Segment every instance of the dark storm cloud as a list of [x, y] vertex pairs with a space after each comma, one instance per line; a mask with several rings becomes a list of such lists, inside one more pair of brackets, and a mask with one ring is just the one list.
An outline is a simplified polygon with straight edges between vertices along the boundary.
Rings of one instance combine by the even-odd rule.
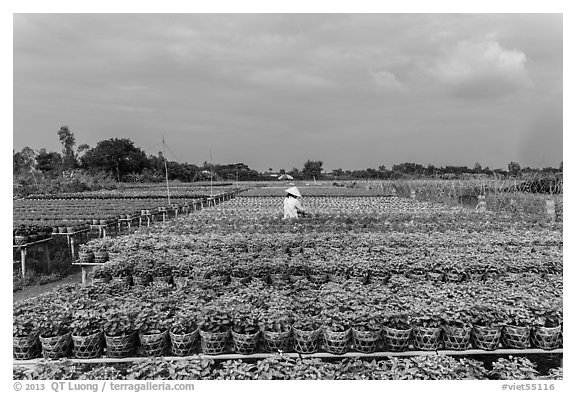
[[[324, 160], [326, 168], [361, 168], [408, 161], [438, 164], [487, 165], [504, 168], [510, 160], [519, 160], [523, 166], [557, 165], [562, 159], [562, 20], [560, 15], [484, 15], [281, 14], [127, 15], [69, 14], [31, 15], [17, 14], [14, 18], [14, 149], [29, 145], [59, 150], [56, 130], [65, 123], [75, 132], [78, 143], [94, 144], [105, 137], [129, 137], [144, 149], [157, 145], [163, 134], [179, 160], [200, 163], [209, 158], [209, 148], [216, 162], [242, 161], [259, 169], [300, 167], [307, 158]], [[546, 144], [542, 143], [542, 130], [546, 130]]]

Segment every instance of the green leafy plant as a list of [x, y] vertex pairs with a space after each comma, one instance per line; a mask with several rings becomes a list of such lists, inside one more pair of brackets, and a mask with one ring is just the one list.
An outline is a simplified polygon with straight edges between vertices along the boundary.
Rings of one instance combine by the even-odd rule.
[[103, 326], [104, 332], [109, 336], [120, 336], [132, 334], [136, 329], [135, 324], [136, 312], [128, 306], [118, 307], [112, 308], [106, 311], [103, 316], [104, 321]]
[[102, 315], [99, 311], [92, 309], [82, 309], [74, 312], [70, 326], [73, 335], [80, 336], [86, 336], [97, 333], [102, 331]]
[[219, 307], [208, 307], [200, 309], [199, 327], [202, 331], [215, 333], [220, 332], [225, 332], [229, 330], [232, 324], [230, 313], [226, 309]]
[[13, 320], [13, 337], [18, 337], [18, 338], [34, 336], [38, 335], [40, 330], [39, 326], [39, 321], [36, 315], [29, 313], [31, 314], [14, 315]]
[[176, 314], [171, 323], [171, 332], [178, 334], [186, 334], [194, 332], [197, 329], [198, 325], [196, 321], [197, 319], [197, 313], [192, 311], [181, 311]]

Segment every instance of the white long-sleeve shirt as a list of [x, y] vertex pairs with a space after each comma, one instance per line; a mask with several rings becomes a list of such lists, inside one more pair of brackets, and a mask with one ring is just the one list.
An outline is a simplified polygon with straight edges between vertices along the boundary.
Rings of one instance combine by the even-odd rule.
[[285, 197], [287, 198], [284, 198], [284, 219], [291, 218], [298, 218], [298, 211], [304, 211], [304, 210], [298, 199], [289, 197]]

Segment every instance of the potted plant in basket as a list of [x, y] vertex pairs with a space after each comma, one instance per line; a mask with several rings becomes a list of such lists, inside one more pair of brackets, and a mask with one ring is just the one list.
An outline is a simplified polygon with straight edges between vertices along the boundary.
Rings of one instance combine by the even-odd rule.
[[107, 310], [103, 316], [103, 326], [108, 356], [116, 358], [128, 357], [132, 354], [135, 348], [136, 338], [135, 320], [136, 316], [133, 306], [127, 303], [126, 305], [120, 306]]
[[142, 351], [145, 356], [152, 357], [161, 356], [165, 354], [168, 346], [168, 337], [169, 317], [168, 312], [162, 310], [157, 306], [152, 306], [149, 304], [144, 304], [141, 310], [136, 317], [134, 326], [138, 333]]
[[93, 262], [95, 257], [93, 251], [85, 244], [81, 244], [80, 247], [78, 254], [79, 260], [82, 263], [91, 263]]
[[177, 288], [182, 288], [186, 286], [190, 280], [194, 275], [193, 267], [190, 261], [183, 259], [176, 262], [172, 265], [172, 274], [174, 283]]
[[530, 337], [531, 327], [534, 319], [530, 311], [522, 305], [518, 304], [504, 307], [505, 317], [505, 323], [502, 330], [502, 343], [505, 348], [522, 349], [528, 348], [530, 344]]
[[292, 330], [293, 318], [291, 313], [287, 307], [282, 307], [280, 302], [280, 306], [270, 308], [260, 315], [260, 326], [266, 350], [270, 352], [281, 352], [288, 351], [290, 335]]
[[442, 324], [444, 349], [453, 350], [467, 350], [470, 344], [472, 325], [472, 316], [466, 308], [456, 309], [452, 309], [450, 308], [445, 310], [441, 316]]
[[169, 333], [172, 347], [172, 353], [177, 356], [188, 356], [192, 354], [197, 343], [199, 330], [197, 322], [197, 312], [194, 310], [182, 310], [177, 312], [172, 321]]
[[498, 306], [483, 302], [483, 304], [476, 304], [470, 309], [472, 325], [472, 343], [475, 348], [486, 350], [494, 350], [498, 348], [505, 319], [505, 314], [501, 312]]
[[98, 285], [106, 283], [110, 281], [111, 279], [111, 274], [109, 268], [107, 264], [100, 266], [96, 266], [93, 271], [92, 280], [93, 285]]
[[367, 306], [361, 305], [355, 309], [352, 318], [352, 341], [353, 349], [365, 353], [372, 353], [376, 351], [378, 347], [382, 326], [382, 313], [377, 310], [373, 310]]
[[74, 312], [70, 328], [72, 333], [73, 351], [75, 357], [80, 358], [95, 358], [101, 355], [102, 347], [102, 318], [100, 312], [93, 309], [85, 308]]
[[202, 352], [205, 354], [212, 355], [220, 354], [225, 352], [227, 348], [227, 343], [230, 332], [231, 319], [229, 313], [223, 305], [218, 306], [213, 305], [199, 310], [200, 315], [199, 322]]
[[551, 305], [546, 305], [550, 308], [539, 307], [532, 311], [535, 315], [534, 325], [531, 336], [531, 341], [534, 346], [541, 349], [550, 350], [558, 348], [562, 346], [562, 334], [563, 312], [561, 306], [555, 307]]
[[149, 284], [152, 280], [153, 266], [153, 261], [146, 259], [142, 259], [134, 264], [134, 267], [132, 271], [132, 277], [134, 285], [145, 286]]
[[131, 281], [133, 268], [127, 261], [115, 261], [108, 263], [108, 269], [112, 278], [112, 281], [119, 284], [129, 286]]
[[255, 352], [260, 334], [259, 316], [256, 310], [248, 305], [243, 307], [235, 307], [232, 313], [232, 329], [231, 329], [233, 344], [236, 352], [242, 354], [250, 354]]
[[40, 318], [40, 340], [42, 348], [42, 353], [45, 358], [50, 359], [57, 359], [68, 356], [72, 345], [70, 326], [72, 318], [71, 311], [64, 305], [49, 308]]
[[384, 347], [387, 350], [395, 352], [402, 352], [407, 350], [412, 331], [412, 328], [409, 316], [407, 312], [393, 312], [386, 312], [383, 314], [382, 321], [383, 326], [382, 331], [382, 336]]
[[172, 267], [167, 263], [163, 261], [156, 261], [153, 266], [152, 273], [152, 278], [154, 282], [160, 282], [169, 283], [172, 277]]
[[13, 320], [13, 358], [17, 360], [27, 360], [35, 358], [40, 355], [40, 343], [38, 338], [39, 334], [39, 321], [36, 313], [26, 313], [19, 315], [14, 315]]
[[294, 317], [294, 322], [292, 327], [294, 342], [294, 350], [299, 353], [303, 354], [307, 354], [316, 352], [318, 348], [318, 340], [321, 333], [322, 321], [320, 315], [320, 310], [313, 309], [312, 307], [306, 307], [296, 311]]
[[440, 346], [440, 338], [442, 330], [441, 327], [441, 319], [439, 313], [433, 309], [425, 308], [416, 311], [412, 317], [413, 344], [416, 349], [425, 350], [437, 350]]
[[323, 314], [323, 347], [327, 352], [335, 354], [343, 354], [347, 352], [351, 335], [351, 324], [352, 316], [350, 311], [340, 309], [337, 307], [330, 310], [326, 310]]

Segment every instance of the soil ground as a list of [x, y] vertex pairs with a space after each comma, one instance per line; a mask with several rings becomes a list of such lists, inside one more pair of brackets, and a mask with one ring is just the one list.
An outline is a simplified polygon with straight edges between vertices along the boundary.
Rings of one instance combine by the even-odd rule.
[[41, 285], [36, 285], [25, 287], [23, 289], [13, 293], [13, 303], [32, 298], [42, 294], [50, 291], [60, 286], [67, 284], [77, 284], [81, 283], [81, 272], [76, 272], [72, 274], [61, 279], [57, 281]]

